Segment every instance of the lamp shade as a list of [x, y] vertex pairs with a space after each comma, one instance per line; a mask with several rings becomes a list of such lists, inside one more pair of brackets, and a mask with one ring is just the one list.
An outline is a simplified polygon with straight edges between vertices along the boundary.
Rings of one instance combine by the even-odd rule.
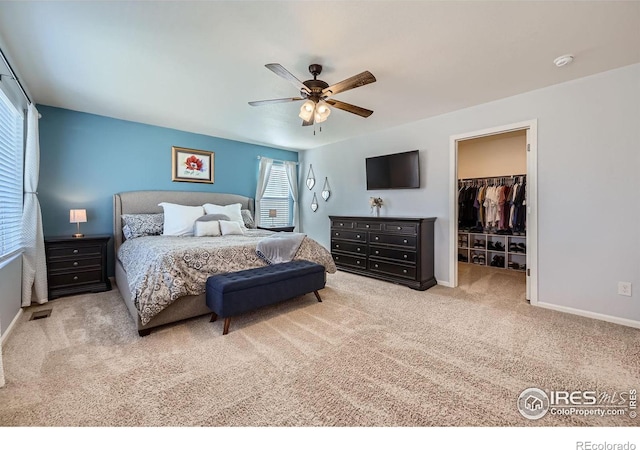
[[277, 210], [275, 209], [269, 209], [269, 216], [270, 218], [274, 218], [277, 217]]
[[306, 100], [303, 104], [300, 109], [300, 112], [299, 117], [305, 121], [308, 122], [312, 117], [316, 106], [314, 102], [310, 100]]
[[319, 101], [315, 109], [315, 122], [317, 123], [321, 123], [327, 120], [328, 116], [330, 115], [331, 111], [326, 102], [322, 101]]
[[71, 209], [70, 212], [70, 223], [83, 223], [87, 222], [86, 210], [84, 209]]

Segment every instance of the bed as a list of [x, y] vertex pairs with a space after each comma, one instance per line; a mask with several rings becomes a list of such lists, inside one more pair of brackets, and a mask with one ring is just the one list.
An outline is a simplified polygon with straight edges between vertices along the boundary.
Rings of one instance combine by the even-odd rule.
[[[212, 313], [206, 304], [204, 291], [207, 277], [213, 274], [230, 272], [268, 265], [255, 253], [257, 243], [274, 232], [265, 230], [247, 229], [244, 235], [205, 237], [145, 236], [127, 240], [123, 231], [122, 214], [153, 214], [162, 213], [164, 209], [157, 204], [165, 202], [188, 206], [200, 206], [207, 203], [224, 206], [239, 203], [243, 209], [254, 212], [253, 198], [234, 194], [179, 191], [132, 191], [113, 194], [115, 269], [116, 283], [141, 336], [147, 335], [156, 327]], [[329, 251], [307, 235], [293, 258], [310, 260], [324, 266], [327, 273], [334, 273], [336, 269]]]

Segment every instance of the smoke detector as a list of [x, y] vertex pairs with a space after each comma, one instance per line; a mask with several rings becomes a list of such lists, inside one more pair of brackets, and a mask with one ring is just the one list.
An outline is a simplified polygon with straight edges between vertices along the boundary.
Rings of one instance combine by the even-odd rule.
[[557, 67], [561, 67], [566, 65], [572, 62], [574, 58], [573, 55], [568, 54], [555, 58], [554, 63]]

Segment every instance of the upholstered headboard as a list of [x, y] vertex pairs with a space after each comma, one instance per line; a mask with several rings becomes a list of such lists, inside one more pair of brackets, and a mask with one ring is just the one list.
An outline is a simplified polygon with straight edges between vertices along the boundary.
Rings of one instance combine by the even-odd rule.
[[165, 202], [191, 206], [197, 206], [209, 203], [223, 206], [240, 202], [242, 209], [249, 209], [254, 215], [254, 199], [236, 194], [186, 191], [158, 191], [133, 191], [114, 194], [113, 199], [114, 241], [116, 256], [118, 250], [124, 239], [122, 232], [122, 225], [121, 214], [163, 213], [163, 208], [157, 205], [161, 202]]

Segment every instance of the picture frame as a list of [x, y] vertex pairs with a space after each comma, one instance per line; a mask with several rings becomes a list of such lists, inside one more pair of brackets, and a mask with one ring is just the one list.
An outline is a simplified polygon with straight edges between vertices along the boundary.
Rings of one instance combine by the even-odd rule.
[[180, 147], [172, 146], [172, 181], [179, 182], [214, 183], [214, 161], [215, 153], [211, 151], [206, 151]]

